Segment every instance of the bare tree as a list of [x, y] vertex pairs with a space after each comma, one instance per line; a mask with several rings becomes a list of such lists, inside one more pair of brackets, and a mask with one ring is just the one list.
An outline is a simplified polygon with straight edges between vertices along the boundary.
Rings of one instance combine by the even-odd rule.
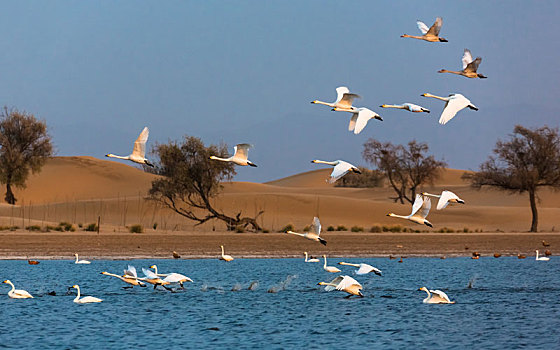
[[408, 143], [407, 147], [390, 143], [382, 143], [374, 139], [369, 139], [364, 145], [364, 149], [362, 153], [364, 159], [368, 162], [375, 165], [377, 169], [383, 172], [387, 178], [391, 186], [395, 191], [397, 196], [392, 199], [404, 203], [404, 200], [413, 203], [419, 186], [432, 183], [440, 176], [440, 171], [448, 165], [443, 161], [438, 161], [432, 155], [428, 156], [426, 154], [429, 149], [427, 144], [423, 143], [419, 143], [414, 140]]
[[35, 173], [39, 172], [46, 161], [53, 153], [53, 147], [51, 143], [51, 138], [47, 131], [46, 122], [37, 120], [33, 115], [5, 107], [0, 115], [0, 182], [6, 185], [6, 190], [5, 201], [12, 205], [16, 203], [16, 199], [12, 191], [12, 186], [23, 188], [30, 172]]
[[209, 160], [210, 155], [227, 156], [227, 149], [225, 145], [219, 146], [211, 145], [206, 147], [200, 139], [195, 137], [185, 136], [182, 143], [172, 142], [165, 144], [155, 144], [153, 152], [160, 158], [155, 167], [158, 174], [163, 176], [152, 182], [152, 187], [149, 192], [151, 198], [190, 220], [197, 221], [199, 225], [213, 219], [218, 219], [225, 222], [228, 230], [233, 230], [240, 226], [245, 228], [250, 224], [255, 231], [260, 231], [261, 229], [256, 220], [262, 212], [258, 213], [255, 218], [247, 217], [241, 217], [241, 211], [234, 216], [229, 216], [219, 211], [212, 205], [211, 201], [222, 189], [221, 181], [230, 179], [236, 174], [233, 163]]
[[375, 170], [371, 170], [364, 167], [358, 167], [361, 174], [350, 172], [344, 176], [339, 180], [335, 183], [335, 187], [367, 188], [378, 187], [383, 186], [385, 176], [381, 171]]
[[462, 177], [470, 180], [473, 187], [480, 189], [484, 186], [492, 186], [503, 190], [522, 193], [528, 191], [532, 217], [531, 232], [537, 232], [538, 226], [538, 212], [536, 202], [538, 188], [546, 186], [557, 190], [560, 186], [560, 141], [558, 130], [546, 127], [531, 129], [516, 125], [509, 141], [498, 141], [494, 150], [495, 156], [490, 156], [488, 160], [481, 165], [479, 171], [474, 173], [465, 173]]

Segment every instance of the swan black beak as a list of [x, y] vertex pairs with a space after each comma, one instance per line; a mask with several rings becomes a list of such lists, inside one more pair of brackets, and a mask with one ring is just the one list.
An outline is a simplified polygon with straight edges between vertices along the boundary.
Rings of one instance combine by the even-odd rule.
[[383, 118], [380, 116], [375, 116], [375, 119], [382, 121], [383, 121]]

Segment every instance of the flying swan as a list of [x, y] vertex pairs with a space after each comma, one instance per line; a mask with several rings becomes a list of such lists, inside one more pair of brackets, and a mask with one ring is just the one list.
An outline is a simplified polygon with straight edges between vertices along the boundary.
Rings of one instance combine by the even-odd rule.
[[362, 263], [358, 264], [342, 262], [340, 262], [337, 264], [342, 265], [357, 267], [359, 269], [355, 271], [355, 274], [360, 275], [362, 275], [367, 274], [372, 272], [379, 276], [382, 276], [382, 271], [368, 264]]
[[77, 295], [72, 302], [80, 304], [92, 303], [96, 303], [104, 301], [102, 299], [91, 296], [86, 296], [80, 299], [80, 288], [78, 285], [74, 285], [71, 287], [77, 289]]
[[7, 293], [10, 298], [18, 299], [33, 298], [31, 294], [24, 290], [15, 289], [15, 287], [13, 283], [9, 280], [5, 280], [2, 282], [8, 284], [11, 286], [11, 290]]
[[446, 102], [445, 106], [439, 120], [440, 124], [444, 125], [448, 122], [461, 110], [467, 107], [477, 111], [478, 109], [471, 101], [461, 94], [456, 93], [454, 94], [450, 94], [449, 97], [442, 97], [430, 94], [431, 93], [426, 93], [421, 95], [425, 97], [430, 97], [442, 100]]
[[124, 270], [124, 274], [121, 276], [119, 275], [106, 272], [101, 272], [101, 274], [117, 278], [126, 283], [130, 285], [131, 286], [126, 286], [122, 288], [133, 288], [133, 286], [147, 287], [146, 286], [146, 284], [138, 280], [136, 269], [134, 266], [128, 265], [128, 268]]
[[323, 255], [324, 261], [324, 267], [323, 267], [325, 271], [332, 273], [336, 273], [341, 272], [341, 270], [333, 266], [327, 266], [327, 260], [326, 255]]
[[[357, 111], [354, 111], [350, 120], [348, 128], [349, 131], [353, 131], [356, 135], [360, 133], [366, 126], [370, 119], [375, 119], [383, 121], [383, 118], [375, 112], [365, 107], [360, 107], [362, 108], [357, 108]], [[339, 109], [334, 109], [337, 110]]]
[[424, 291], [429, 295], [423, 301], [423, 303], [432, 304], [453, 304], [456, 302], [454, 301], [450, 301], [449, 297], [443, 291], [439, 290], [429, 290], [425, 287], [424, 287], [417, 289], [420, 291]]
[[330, 282], [319, 282], [318, 285], [322, 285], [326, 286], [325, 291], [329, 292], [334, 290], [343, 291], [350, 294], [346, 297], [348, 298], [353, 295], [363, 297], [361, 290], [363, 288], [361, 284], [350, 276], [342, 275], [337, 277]]
[[149, 131], [148, 127], [145, 127], [140, 134], [134, 143], [133, 151], [130, 155], [126, 156], [120, 156], [112, 154], [107, 154], [106, 157], [115, 158], [126, 160], [129, 160], [136, 163], [141, 164], [145, 164], [153, 168], [153, 165], [145, 158], [146, 144], [149, 135]]
[[333, 108], [334, 110], [339, 111], [354, 112], [358, 112], [357, 108], [352, 106], [353, 100], [361, 97], [357, 94], [351, 93], [347, 87], [342, 86], [336, 88], [337, 98], [335, 102], [331, 103], [324, 102], [317, 100], [310, 102], [313, 104], [320, 104], [328, 106]]
[[332, 161], [312, 160], [311, 163], [322, 164], [327, 164], [335, 167], [327, 180], [327, 182], [332, 184], [345, 175], [349, 172], [353, 172], [361, 175], [361, 171], [355, 166], [347, 162], [340, 160]]
[[431, 206], [431, 202], [428, 196], [423, 198], [420, 194], [417, 194], [414, 202], [412, 207], [412, 211], [409, 216], [405, 216], [399, 215], [392, 213], [388, 213], [387, 216], [395, 217], [399, 218], [406, 219], [415, 223], [420, 224], [424, 224], [430, 227], [434, 227], [426, 218], [430, 210]]
[[439, 36], [440, 31], [443, 23], [442, 17], [437, 17], [432, 27], [428, 28], [426, 24], [418, 20], [417, 25], [423, 35], [421, 36], [416, 36], [404, 34], [400, 36], [406, 38], [411, 38], [423, 40], [430, 42], [448, 42], [448, 40]]
[[253, 145], [243, 143], [245, 144], [237, 144], [234, 148], [234, 155], [228, 158], [222, 158], [215, 156], [210, 156], [210, 159], [222, 161], [227, 162], [231, 162], [237, 165], [244, 166], [248, 165], [253, 167], [257, 167], [257, 165], [248, 160], [248, 151]]
[[[299, 233], [291, 231], [287, 231], [286, 233], [300, 236], [313, 241], [319, 242], [324, 245], [326, 246], [327, 242], [327, 241], [320, 237], [321, 230], [321, 226], [319, 218], [315, 217], [314, 217], [310, 230], [310, 232], [304, 233]], [[305, 252], [306, 258], [306, 263], [307, 261], [307, 252]]]
[[445, 190], [439, 195], [431, 194], [426, 192], [422, 192], [423, 197], [424, 196], [428, 196], [432, 197], [439, 198], [436, 209], [441, 210], [445, 208], [451, 203], [456, 203], [465, 204], [464, 200], [460, 199], [457, 195], [450, 191]]
[[384, 108], [392, 108], [408, 110], [408, 111], [416, 113], [422, 113], [420, 112], [430, 113], [430, 110], [421, 106], [415, 104], [409, 103], [404, 103], [400, 105], [398, 105], [384, 104], [379, 107]]
[[87, 260], [79, 260], [78, 255], [79, 254], [75, 253], [75, 264], [90, 264], [91, 262]]
[[439, 70], [438, 73], [450, 73], [464, 76], [468, 78], [479, 78], [484, 79], [488, 77], [478, 73], [477, 72], [478, 67], [481, 62], [481, 57], [477, 57], [477, 58], [473, 60], [470, 50], [464, 48], [464, 53], [462, 59], [462, 63], [463, 69], [460, 71], [452, 71], [444, 69]]

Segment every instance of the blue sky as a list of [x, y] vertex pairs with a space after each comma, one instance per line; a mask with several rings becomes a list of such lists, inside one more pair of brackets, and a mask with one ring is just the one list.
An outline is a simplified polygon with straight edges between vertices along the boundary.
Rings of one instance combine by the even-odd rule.
[[[462, 2], [440, 1], [162, 1], [22, 1], [4, 3], [1, 8], [0, 94], [2, 104], [24, 110], [46, 120], [59, 155], [86, 155], [101, 158], [107, 153], [129, 154], [133, 141], [145, 125], [150, 127], [149, 145], [178, 139], [186, 134], [201, 137], [205, 143], [253, 143], [250, 157], [259, 168], [239, 168], [236, 180], [262, 182], [321, 167], [310, 163], [312, 159], [344, 159], [356, 165], [366, 165], [361, 157], [362, 145], [370, 137], [402, 144], [414, 139], [428, 143], [432, 152], [455, 168], [474, 169], [488, 157], [498, 138], [506, 138], [516, 123], [532, 127], [546, 125], [557, 127], [560, 68], [560, 4], [556, 1], [474, 1]], [[362, 96], [354, 105], [369, 107], [385, 117], [383, 122], [372, 120], [359, 136], [346, 131], [350, 113], [331, 112], [329, 107], [309, 104], [313, 100], [334, 101], [336, 87], [343, 85]], [[463, 94], [479, 107], [479, 111], [464, 110], [444, 127], [437, 123], [444, 102], [419, 96], [426, 91], [443, 97], [456, 91]], [[464, 47], [483, 59], [478, 71], [489, 78], [482, 80], [437, 73], [440, 68], [459, 70]], [[438, 15], [445, 20], [440, 34], [450, 42], [436, 43], [400, 38], [400, 34], [419, 34], [415, 21], [419, 18], [430, 26]], [[379, 104], [413, 102], [433, 110], [431, 114], [413, 114], [405, 111], [380, 109]]]

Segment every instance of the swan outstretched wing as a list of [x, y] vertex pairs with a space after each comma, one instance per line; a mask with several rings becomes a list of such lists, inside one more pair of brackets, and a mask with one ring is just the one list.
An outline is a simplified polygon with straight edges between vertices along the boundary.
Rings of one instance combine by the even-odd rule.
[[349, 89], [346, 87], [343, 86], [336, 88], [337, 96], [337, 98], [334, 104], [338, 104], [342, 99], [344, 94], [349, 93], [350, 93]]
[[146, 143], [148, 139], [149, 134], [149, 130], [148, 127], [145, 127], [140, 134], [136, 140], [134, 144], [133, 150], [132, 154], [143, 158], [145, 157]]
[[252, 145], [244, 143], [245, 144], [238, 144], [235, 146], [234, 147], [234, 158], [240, 158], [246, 160], [247, 160], [248, 156], [248, 151], [252, 146]]
[[423, 202], [421, 207], [418, 213], [421, 217], [425, 219], [428, 215], [431, 208], [431, 201], [429, 197], [427, 196], [426, 195], [423, 199]]
[[478, 69], [478, 67], [481, 62], [481, 58], [479, 57], [476, 58], [476, 59], [468, 64], [467, 67], [464, 68], [465, 71], [476, 72]]
[[431, 294], [432, 292], [432, 297], [431, 299], [447, 301], [448, 302], [450, 302], [450, 300], [446, 293], [440, 290], [430, 290]]
[[163, 279], [164, 281], [172, 283], [177, 283], [181, 281], [183, 281], [194, 282], [190, 278], [184, 275], [176, 273], [171, 273]]
[[471, 104], [469, 100], [460, 94], [452, 94], [448, 100], [440, 117], [439, 122], [440, 124], [444, 125], [452, 119], [458, 112]]
[[[332, 280], [332, 281], [328, 283], [333, 285], [329, 285], [325, 286], [325, 291], [329, 292], [335, 290], [344, 277], [347, 277], [341, 275]], [[332, 286], [335, 285], [337, 286]]]
[[128, 265], [127, 269], [124, 270], [124, 275], [132, 276], [133, 277], [137, 277], [137, 272], [135, 267], [130, 265]]
[[338, 284], [336, 287], [337, 290], [343, 290], [353, 285], [357, 285], [358, 287], [362, 288], [362, 285], [357, 281], [351, 277], [349, 276], [342, 276], [341, 275], [342, 279]]
[[158, 279], [159, 277], [153, 271], [143, 268], [142, 269], [142, 270], [145, 276], [150, 279]]
[[462, 59], [463, 70], [464, 69], [466, 69], [468, 65], [472, 62], [473, 62], [472, 54], [471, 54], [470, 50], [466, 49], [464, 49], [464, 53]]
[[355, 273], [358, 275], [369, 274], [367, 273], [373, 272], [377, 275], [381, 276], [382, 275], [382, 271], [368, 264], [361, 263], [360, 266], [360, 267]]
[[356, 126], [356, 122], [358, 118], [358, 113], [353, 113], [348, 126], [348, 131], [354, 131], [354, 130]]
[[447, 207], [449, 203], [449, 201], [454, 199], [457, 200], [461, 200], [457, 195], [450, 191], [444, 190], [446, 191], [443, 191], [438, 201], [437, 208], [435, 209], [440, 210], [441, 210]]
[[311, 227], [311, 231], [319, 236], [321, 232], [321, 225], [320, 221], [318, 217], [314, 217]]
[[443, 21], [441, 17], [437, 17], [434, 23], [430, 28], [427, 33], [427, 34], [431, 35], [438, 36], [442, 26], [443, 22]]
[[410, 216], [412, 216], [416, 214], [422, 206], [423, 204], [423, 200], [421, 195], [420, 194], [416, 194], [415, 200], [413, 204], [412, 209]]
[[422, 34], [426, 34], [429, 30], [428, 26], [423, 22], [418, 20], [417, 23], [417, 25], [419, 29], [422, 33]]
[[[357, 119], [356, 124], [354, 130], [354, 134], [359, 134], [365, 127], [370, 119], [376, 117], [374, 116], [378, 116], [378, 114], [366, 108], [361, 108], [360, 107], [358, 115], [357, 113]], [[354, 113], [353, 118], [355, 114]]]
[[341, 100], [337, 103], [339, 107], [348, 108], [352, 107], [353, 100], [356, 98], [360, 98], [360, 96], [356, 94], [352, 93], [344, 93]]
[[342, 161], [340, 161], [338, 165], [335, 166], [328, 180], [329, 183], [333, 183], [335, 182], [349, 172], [352, 167], [355, 167], [349, 163]]

